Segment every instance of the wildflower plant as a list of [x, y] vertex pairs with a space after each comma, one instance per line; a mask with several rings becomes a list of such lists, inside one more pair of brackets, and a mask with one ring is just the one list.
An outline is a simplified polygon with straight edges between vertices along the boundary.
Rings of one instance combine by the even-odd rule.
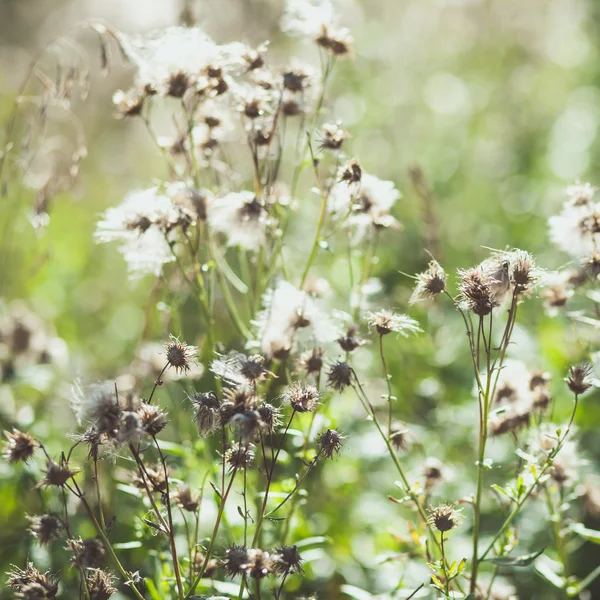
[[[572, 366], [562, 387], [573, 397], [567, 422], [558, 426], [553, 419], [554, 396], [559, 389], [540, 364], [527, 365], [511, 356], [522, 305], [543, 299], [554, 310], [563, 308], [577, 292], [593, 287], [599, 273], [598, 226], [592, 186], [575, 186], [561, 214], [550, 219], [550, 240], [578, 261], [575, 273], [548, 273], [523, 249], [492, 250], [479, 265], [458, 269], [455, 282], [448, 267], [432, 257], [399, 310], [374, 303], [369, 293], [381, 240], [402, 234], [396, 208], [402, 197], [394, 182], [371, 173], [378, 163], [353, 156], [352, 137], [330, 108], [330, 85], [337, 63], [352, 57], [354, 41], [330, 1], [287, 0], [281, 30], [312, 43], [317, 65], [271, 59], [267, 42], [254, 48], [237, 41], [219, 44], [199, 26], [173, 27], [136, 37], [97, 23], [89, 26], [99, 37], [102, 68], [109, 66], [108, 48], [115, 45], [134, 70], [131, 89], [113, 91], [114, 109], [121, 120], [141, 123], [164, 167], [160, 176], [133, 190], [98, 218], [95, 241], [116, 246], [132, 279], [150, 278], [164, 299], [172, 295], [193, 304], [194, 323], [190, 331], [170, 330], [161, 343], [138, 351], [137, 361], [104, 383], [73, 383], [72, 406], [78, 427], [64, 448], [55, 448], [33, 433], [7, 428], [4, 456], [12, 468], [31, 468], [43, 511], [28, 516], [29, 532], [41, 546], [69, 554], [61, 573], [42, 572], [30, 561], [9, 571], [7, 585], [19, 597], [105, 599], [119, 592], [126, 597], [191, 599], [203, 597], [258, 598], [270, 592], [278, 600], [312, 588], [311, 550], [328, 542], [324, 530], [309, 538], [297, 524], [298, 514], [309, 513], [318, 489], [307, 492], [312, 477], [343, 456], [353, 439], [338, 427], [337, 401], [355, 405], [395, 474], [399, 496], [383, 492], [410, 534], [403, 562], [418, 561], [426, 570], [419, 583], [399, 573], [384, 598], [413, 598], [423, 587], [430, 598], [493, 598], [498, 572], [534, 565], [537, 573], [566, 596], [575, 597], [593, 583], [600, 570], [578, 579], [570, 570], [566, 535], [598, 540], [598, 532], [575, 520], [579, 466], [574, 422], [581, 397], [594, 385], [588, 363]], [[420, 444], [404, 419], [393, 387], [401, 375], [390, 369], [389, 351], [409, 346], [425, 332], [426, 314], [443, 304], [460, 319], [469, 361], [460, 368], [474, 388], [468, 417], [475, 444], [461, 466], [467, 483], [460, 496], [440, 498], [449, 466], [432, 456], [422, 460], [420, 478], [411, 467]], [[530, 539], [521, 539], [517, 523], [531, 503], [545, 502], [554, 534], [552, 565]], [[332, 266], [331, 248], [344, 248], [348, 273], [344, 290], [322, 278]], [[370, 343], [386, 392], [376, 397], [362, 361]], [[510, 438], [515, 457], [492, 459], [490, 446]], [[120, 522], [119, 502], [136, 504], [136, 524]], [[175, 124], [169, 137], [160, 136], [158, 112]], [[493, 502], [500, 520], [493, 526], [487, 510]], [[578, 312], [572, 319], [593, 324], [597, 320]], [[405, 313], [423, 306], [421, 322]], [[142, 549], [145, 558], [132, 562], [131, 549]], [[170, 323], [185, 324], [183, 307]], [[13, 335], [13, 355], [19, 355], [19, 335]], [[423, 174], [414, 173], [424, 194]], [[599, 300], [590, 288], [586, 299]], [[133, 539], [122, 540], [120, 529]]]

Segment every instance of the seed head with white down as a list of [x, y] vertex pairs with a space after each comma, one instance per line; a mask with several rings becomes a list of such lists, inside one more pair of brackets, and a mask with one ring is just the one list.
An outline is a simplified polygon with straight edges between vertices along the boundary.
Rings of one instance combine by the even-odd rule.
[[343, 181], [336, 183], [331, 190], [330, 199], [331, 210], [340, 218], [348, 218], [348, 224], [356, 226], [359, 240], [370, 227], [380, 228], [400, 228], [400, 223], [389, 213], [397, 200], [401, 198], [401, 194], [396, 188], [393, 182], [380, 179], [373, 175], [363, 172], [359, 183], [349, 185]]
[[188, 223], [191, 217], [182, 207], [176, 206], [168, 195], [155, 187], [149, 189], [130, 192], [119, 206], [107, 209], [97, 226], [95, 237], [98, 242], [107, 242], [116, 241], [120, 242], [119, 250], [127, 262], [131, 278], [138, 278], [148, 274], [159, 276], [164, 265], [175, 260], [168, 237], [174, 227], [181, 223]]
[[138, 85], [143, 88], [148, 88], [163, 94], [181, 98], [189, 87], [201, 92], [213, 68], [220, 68], [222, 76], [247, 68], [244, 57], [250, 50], [246, 45], [236, 42], [224, 45], [219, 45], [199, 27], [170, 27], [161, 31], [157, 31], [141, 36], [127, 36], [119, 32], [119, 43], [126, 56], [137, 68]]
[[263, 296], [263, 308], [258, 315], [254, 324], [256, 328], [256, 342], [251, 345], [260, 348], [262, 355], [268, 358], [281, 358], [287, 356], [300, 337], [307, 335], [318, 344], [324, 344], [332, 342], [339, 337], [339, 330], [333, 322], [321, 308], [319, 304], [319, 300], [310, 296], [285, 280], [279, 280], [274, 287]]
[[240, 192], [233, 192], [214, 200], [209, 212], [209, 222], [213, 231], [221, 233], [226, 237], [228, 246], [238, 246], [246, 250], [255, 251], [266, 243], [266, 235], [268, 223], [268, 215], [263, 203], [253, 192], [244, 191]]

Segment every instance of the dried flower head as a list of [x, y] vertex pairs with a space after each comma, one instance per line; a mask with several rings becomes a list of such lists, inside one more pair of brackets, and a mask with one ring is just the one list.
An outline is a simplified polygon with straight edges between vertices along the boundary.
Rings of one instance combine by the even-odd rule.
[[330, 368], [328, 372], [328, 385], [337, 391], [343, 391], [347, 386], [351, 385], [352, 377], [353, 373], [352, 369], [348, 363], [344, 361], [336, 361]]
[[85, 568], [96, 568], [101, 566], [104, 561], [106, 551], [103, 542], [98, 538], [89, 538], [84, 540], [69, 540], [69, 545], [74, 554], [74, 565], [78, 562]]
[[167, 488], [167, 478], [170, 474], [170, 470], [168, 468], [166, 474], [162, 464], [153, 466], [146, 466], [144, 470], [144, 478], [136, 474], [133, 478], [133, 485], [140, 489], [145, 490], [147, 483], [151, 491], [162, 494], [166, 492]]
[[417, 275], [417, 284], [409, 301], [410, 305], [420, 301], [430, 299], [445, 291], [447, 275], [437, 261], [433, 260], [429, 262], [427, 270]]
[[531, 417], [531, 409], [534, 406], [522, 405], [518, 405], [515, 407], [504, 407], [489, 415], [488, 427], [489, 435], [494, 437], [508, 433], [515, 433], [529, 426]]
[[282, 546], [274, 550], [273, 554], [274, 568], [275, 572], [283, 575], [302, 572], [302, 564], [303, 560], [297, 547], [295, 546]]
[[410, 432], [408, 428], [402, 423], [394, 422], [391, 429], [390, 436], [390, 440], [394, 448], [398, 451], [404, 451], [408, 450], [409, 443], [408, 439]]
[[122, 411], [117, 435], [117, 439], [120, 443], [127, 444], [138, 444], [144, 433], [142, 426], [142, 421], [140, 416], [137, 412], [131, 411]]
[[340, 347], [346, 352], [351, 352], [366, 343], [366, 341], [358, 335], [358, 327], [355, 325], [350, 325], [347, 329], [345, 334], [336, 340]]
[[353, 39], [348, 30], [344, 28], [333, 30], [325, 25], [323, 25], [320, 33], [315, 40], [317, 44], [328, 51], [332, 54], [338, 57], [342, 57], [347, 56], [351, 53], [353, 45]]
[[139, 116], [142, 111], [145, 99], [145, 95], [137, 89], [132, 89], [126, 92], [119, 90], [113, 95], [113, 102], [117, 110], [119, 117], [130, 117]]
[[406, 337], [410, 334], [414, 334], [422, 332], [418, 322], [407, 315], [394, 313], [386, 310], [381, 310], [376, 313], [370, 312], [366, 313], [367, 321], [370, 327], [375, 327], [377, 333], [381, 336], [387, 335], [394, 332]]
[[241, 545], [232, 544], [226, 551], [226, 556], [223, 562], [225, 573], [231, 577], [233, 577], [246, 574], [246, 569], [249, 562], [249, 557], [247, 549]]
[[452, 505], [447, 505], [443, 504], [430, 510], [429, 522], [441, 533], [445, 533], [453, 529], [458, 526], [460, 518], [459, 513]]
[[348, 132], [343, 129], [337, 124], [326, 123], [321, 127], [320, 136], [321, 140], [319, 146], [320, 150], [330, 150], [335, 151], [340, 150], [344, 142], [348, 137]]
[[53, 577], [49, 575], [49, 571], [42, 573], [30, 562], [28, 562], [25, 569], [21, 569], [15, 566], [9, 573], [7, 584], [8, 588], [16, 592], [18, 596], [27, 600], [54, 600], [58, 592], [58, 583]]
[[312, 75], [310, 70], [306, 67], [298, 65], [294, 65], [285, 69], [282, 75], [283, 83], [284, 88], [292, 92], [301, 92], [311, 85], [312, 81]]
[[303, 371], [308, 375], [321, 373], [324, 363], [324, 349], [315, 346], [314, 348], [301, 354], [298, 360], [297, 367], [299, 371]]
[[59, 464], [48, 458], [47, 465], [44, 479], [36, 487], [49, 487], [53, 486], [60, 487], [64, 486], [70, 478], [74, 476], [76, 472], [70, 470], [66, 461], [62, 460]]
[[197, 354], [197, 347], [189, 346], [170, 335], [170, 341], [165, 344], [165, 353], [167, 358], [167, 362], [170, 367], [174, 368], [176, 372], [180, 374], [188, 371], [195, 362]]
[[253, 444], [248, 444], [246, 445], [235, 443], [225, 452], [225, 460], [231, 470], [236, 470], [240, 469], [245, 470], [251, 468], [254, 460]]
[[88, 568], [87, 573], [87, 585], [90, 596], [90, 600], [107, 600], [117, 592], [117, 590], [113, 584], [115, 579], [113, 575], [110, 573], [97, 568]]
[[586, 392], [593, 384], [591, 378], [593, 372], [593, 368], [591, 364], [581, 364], [572, 366], [569, 371], [568, 376], [565, 380], [570, 390], [576, 395], [580, 395]]
[[185, 485], [179, 486], [174, 495], [174, 500], [177, 506], [189, 512], [196, 512], [200, 504], [200, 498], [193, 495], [189, 486]]
[[425, 490], [431, 490], [433, 486], [444, 478], [444, 468], [442, 463], [438, 458], [431, 457], [426, 460], [423, 471], [425, 478]]
[[248, 552], [248, 562], [245, 569], [247, 575], [254, 578], [259, 579], [263, 578], [274, 573], [275, 565], [274, 559], [268, 552], [258, 549], [250, 549]]
[[354, 158], [347, 161], [340, 169], [338, 175], [338, 180], [345, 183], [349, 185], [359, 183], [362, 178], [362, 168], [358, 160]]
[[317, 439], [317, 444], [319, 448], [319, 452], [328, 459], [330, 459], [339, 454], [342, 447], [344, 437], [337, 431], [333, 429], [327, 429], [327, 431], [319, 435]]
[[11, 463], [22, 462], [27, 463], [33, 456], [38, 445], [36, 441], [31, 435], [22, 432], [14, 428], [12, 432], [5, 431], [5, 436], [9, 439], [2, 455]]
[[211, 434], [219, 423], [220, 404], [215, 392], [203, 392], [201, 393], [195, 393], [191, 399], [194, 406], [194, 417], [200, 436]]
[[262, 420], [258, 411], [253, 409], [237, 412], [229, 419], [228, 424], [237, 430], [236, 434], [241, 441], [246, 444], [255, 438], [261, 429], [265, 427], [265, 424]]
[[267, 430], [272, 433], [275, 429], [281, 425], [281, 421], [280, 417], [281, 413], [281, 409], [272, 405], [271, 403], [263, 402], [257, 409], [258, 412], [263, 423], [264, 423]]
[[233, 351], [228, 354], [212, 361], [210, 368], [213, 373], [229, 384], [236, 385], [241, 385], [245, 383], [253, 383], [265, 379], [270, 373], [265, 366], [265, 358], [260, 355], [247, 356], [238, 352]]
[[137, 413], [140, 419], [140, 426], [144, 432], [151, 436], [154, 436], [161, 432], [167, 425], [168, 421], [166, 412], [158, 406], [142, 403], [138, 409]]
[[510, 260], [510, 279], [516, 288], [517, 292], [522, 293], [530, 291], [536, 285], [540, 278], [541, 272], [532, 256], [524, 250], [516, 250], [509, 254]]
[[305, 412], [312, 412], [316, 407], [320, 398], [320, 394], [318, 390], [315, 386], [309, 384], [303, 386], [300, 382], [296, 382], [289, 386], [283, 396], [286, 402], [288, 402], [296, 412], [304, 413]]
[[28, 516], [27, 518], [30, 524], [29, 532], [37, 539], [41, 545], [45, 545], [57, 538], [61, 535], [63, 528], [61, 520], [56, 516], [52, 514], [42, 514], [44, 515]]
[[463, 309], [482, 317], [487, 315], [491, 312], [495, 305], [493, 300], [492, 287], [494, 280], [477, 268], [467, 270], [459, 271], [460, 281], [459, 287], [460, 293], [460, 303]]

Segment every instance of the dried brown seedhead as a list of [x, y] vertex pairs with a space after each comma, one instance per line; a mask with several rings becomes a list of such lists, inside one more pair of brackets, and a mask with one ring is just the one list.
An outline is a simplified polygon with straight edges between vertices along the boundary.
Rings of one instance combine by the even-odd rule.
[[27, 463], [33, 456], [38, 447], [38, 443], [30, 434], [22, 432], [14, 428], [12, 432], [5, 431], [5, 436], [7, 437], [8, 441], [4, 450], [3, 455], [10, 463], [22, 462]]

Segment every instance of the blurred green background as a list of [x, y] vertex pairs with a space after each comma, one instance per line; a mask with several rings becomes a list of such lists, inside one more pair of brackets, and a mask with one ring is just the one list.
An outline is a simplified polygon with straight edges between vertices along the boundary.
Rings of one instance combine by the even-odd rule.
[[[331, 91], [331, 119], [340, 119], [352, 134], [351, 151], [368, 171], [395, 182], [404, 195], [395, 212], [405, 230], [384, 235], [375, 274], [385, 285], [379, 304], [406, 310], [412, 282], [399, 272], [416, 273], [425, 266], [429, 248], [449, 273], [480, 262], [491, 248], [519, 247], [533, 253], [542, 267], [557, 268], [568, 261], [549, 245], [545, 219], [560, 210], [566, 186], [578, 179], [597, 183], [596, 167], [600, 153], [600, 4], [593, 0], [367, 0], [342, 3], [342, 18], [356, 39], [355, 57], [338, 65]], [[6, 376], [0, 388], [0, 426], [30, 429], [57, 451], [74, 423], [68, 403], [70, 381], [78, 377], [91, 381], [114, 378], [132, 362], [141, 337], [162, 341], [172, 332], [193, 343], [199, 334], [199, 318], [191, 304], [182, 308], [181, 331], [173, 331], [170, 315], [179, 310], [176, 292], [155, 290], [153, 278], [130, 284], [125, 264], [113, 245], [94, 245], [93, 234], [100, 211], [119, 202], [129, 189], [149, 185], [154, 177], [166, 177], [166, 170], [140, 123], [114, 120], [110, 99], [115, 89], [129, 86], [131, 71], [116, 66], [107, 77], [100, 76], [97, 46], [90, 34], [75, 36], [87, 51], [92, 84], [88, 100], [75, 106], [88, 145], [75, 188], [51, 199], [49, 226], [34, 230], [30, 217], [40, 195], [15, 171], [0, 202], [0, 310], [8, 313], [12, 301], [21, 300], [45, 322], [49, 332], [65, 341], [69, 357], [62, 367], [32, 366], [15, 378]], [[334, 541], [310, 562], [311, 582], [303, 583], [302, 594], [317, 590], [322, 598], [338, 598], [341, 582], [377, 593], [396, 584], [403, 561], [380, 561], [403, 550], [395, 535], [406, 538], [406, 525], [386, 496], [396, 492], [391, 466], [354, 398], [335, 398], [324, 413], [349, 437], [341, 458], [315, 473], [308, 486], [310, 518], [296, 523], [296, 537], [326, 534]], [[448, 307], [436, 306], [428, 315], [418, 307], [409, 313], [422, 321], [427, 334], [409, 342], [389, 343], [388, 350], [398, 417], [410, 424], [418, 444], [406, 460], [414, 480], [419, 477], [425, 455], [470, 467], [475, 411], [462, 324]], [[178, 23], [185, 5], [155, 0], [1, 0], [0, 5], [0, 121], [5, 127], [11, 117], [14, 99], [32, 57], [53, 38], [89, 18], [101, 18], [130, 33]], [[572, 327], [563, 317], [549, 318], [534, 301], [521, 314], [512, 356], [553, 374], [557, 417], [568, 415], [571, 406], [560, 382], [569, 365], [597, 349], [594, 331]], [[217, 41], [240, 40], [255, 45], [269, 38], [275, 63], [290, 51], [316, 63], [315, 50], [282, 36], [277, 27], [283, 4], [266, 0], [205, 0], [187, 5], [195, 17]], [[0, 463], [0, 572], [36, 550], [24, 535], [23, 509], [34, 513], [39, 506], [29, 473]], [[578, 419], [581, 446], [593, 472], [600, 459], [600, 407], [596, 393], [585, 398]], [[523, 598], [555, 598], [541, 580], [528, 570], [516, 578]], [[434, 499], [441, 502], [471, 493], [458, 467]], [[334, 251], [331, 268], [322, 260], [321, 274], [342, 290], [345, 283], [344, 254]], [[50, 116], [59, 143], [74, 148], [74, 124], [58, 112]], [[420, 165], [431, 189], [431, 203], [427, 207], [412, 186], [409, 170]], [[292, 243], [301, 244], [315, 224], [307, 182], [302, 207], [307, 216]], [[375, 398], [385, 387], [370, 348], [363, 350], [362, 364], [372, 364], [371, 389]], [[584, 575], [599, 562], [589, 545], [578, 550], [577, 574]], [[185, 388], [172, 383], [162, 402], [179, 402]], [[547, 531], [527, 531], [536, 548], [548, 543]], [[28, 116], [18, 118], [14, 135], [27, 135]], [[587, 526], [599, 528], [598, 516], [586, 520]], [[425, 568], [409, 579], [425, 578]]]

